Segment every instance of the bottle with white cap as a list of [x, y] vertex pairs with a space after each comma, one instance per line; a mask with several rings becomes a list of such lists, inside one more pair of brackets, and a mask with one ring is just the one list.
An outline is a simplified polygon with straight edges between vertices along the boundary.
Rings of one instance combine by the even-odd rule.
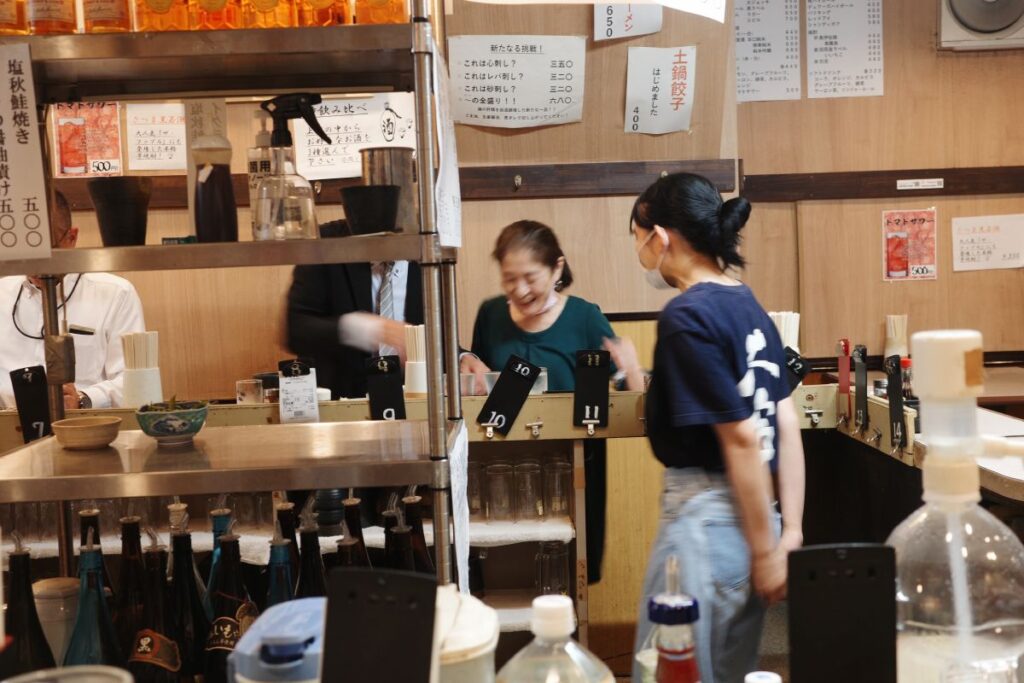
[[[974, 330], [919, 332], [912, 339], [916, 390], [921, 402], [921, 439], [927, 449], [923, 470], [924, 505], [898, 526], [887, 541], [897, 552], [897, 651], [899, 683], [945, 681], [999, 683], [1017, 681], [1018, 661], [1024, 652], [1024, 547], [1014, 532], [978, 504], [981, 500], [978, 458], [1000, 445], [978, 434], [976, 399], [983, 391], [982, 335]], [[1003, 452], [1011, 452], [1012, 446], [1002, 444]]]
[[576, 626], [572, 598], [560, 595], [544, 595], [534, 599], [532, 604], [531, 629], [535, 638], [529, 645], [518, 652], [497, 674], [496, 683], [614, 683], [613, 672], [599, 659], [571, 638]]
[[752, 672], [745, 675], [744, 683], [783, 683], [782, 677], [778, 674], [771, 672], [759, 671], [761, 672]]
[[650, 598], [648, 605], [648, 617], [654, 627], [635, 657], [642, 671], [642, 683], [700, 683], [701, 679], [696, 660], [693, 627], [699, 617], [699, 606], [696, 599], [681, 592], [678, 559], [675, 555], [670, 555], [665, 562], [666, 591]]

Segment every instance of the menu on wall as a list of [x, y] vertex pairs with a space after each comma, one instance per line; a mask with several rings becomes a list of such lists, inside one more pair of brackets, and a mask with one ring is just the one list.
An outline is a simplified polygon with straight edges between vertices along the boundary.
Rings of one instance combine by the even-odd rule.
[[180, 103], [146, 103], [140, 104], [128, 103], [126, 107], [128, 150], [128, 170], [186, 170], [186, 122], [184, 105]]
[[735, 0], [734, 21], [737, 102], [766, 101], [801, 99], [800, 14], [800, 0]]
[[324, 141], [302, 120], [294, 120], [294, 137], [297, 173], [311, 180], [359, 177], [362, 173], [360, 150], [369, 147], [416, 147], [415, 120], [415, 101], [412, 93], [393, 92], [365, 96], [342, 98], [326, 98], [313, 109], [321, 126], [331, 139], [330, 145]]
[[437, 146], [439, 150], [439, 165], [435, 188], [436, 224], [441, 246], [460, 248], [462, 244], [462, 219], [461, 190], [454, 125], [451, 117], [450, 88], [447, 65], [442, 55], [434, 45], [434, 89], [438, 93], [437, 128]]
[[582, 36], [468, 35], [449, 38], [451, 69], [453, 117], [455, 122], [470, 125], [507, 128], [522, 128], [582, 121], [585, 74], [585, 54], [586, 38]]
[[33, 258], [49, 258], [51, 251], [46, 190], [39, 132], [36, 119], [36, 103], [29, 47], [25, 44], [0, 45], [0, 64], [3, 69], [0, 90], [0, 261]]
[[936, 235], [937, 213], [935, 207], [921, 210], [891, 210], [882, 212], [883, 248], [883, 277], [884, 281], [932, 280], [937, 278], [937, 254]]
[[[640, 0], [632, 4], [656, 4], [683, 12], [700, 16], [714, 20], [720, 23], [725, 23], [726, 0]], [[495, 4], [515, 5], [520, 4], [536, 4], [539, 0], [475, 0], [473, 1]], [[591, 0], [544, 0], [545, 4], [589, 4], [602, 5]]]
[[629, 48], [625, 121], [625, 132], [659, 134], [689, 130], [692, 116], [696, 70], [696, 46], [671, 48]]
[[813, 98], [830, 98], [883, 95], [884, 77], [882, 31], [882, 0], [806, 0], [806, 32], [808, 97]]
[[594, 41], [641, 36], [659, 32], [663, 23], [663, 7], [659, 5], [647, 4], [595, 4], [594, 9]]
[[1024, 214], [956, 218], [952, 219], [953, 251], [953, 271], [967, 271], [1000, 269], [1024, 267]]
[[55, 177], [86, 177], [110, 175], [119, 175], [122, 171], [120, 119], [120, 109], [117, 102], [89, 102], [85, 103], [63, 103], [54, 105], [52, 109], [52, 123], [55, 154], [53, 160]]

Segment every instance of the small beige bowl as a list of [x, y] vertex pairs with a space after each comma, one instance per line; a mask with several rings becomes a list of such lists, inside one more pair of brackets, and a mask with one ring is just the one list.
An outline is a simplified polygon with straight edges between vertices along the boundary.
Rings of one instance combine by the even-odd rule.
[[69, 418], [57, 421], [52, 424], [53, 431], [58, 441], [65, 449], [78, 450], [100, 449], [107, 446], [117, 438], [122, 419], [114, 416], [90, 416]]

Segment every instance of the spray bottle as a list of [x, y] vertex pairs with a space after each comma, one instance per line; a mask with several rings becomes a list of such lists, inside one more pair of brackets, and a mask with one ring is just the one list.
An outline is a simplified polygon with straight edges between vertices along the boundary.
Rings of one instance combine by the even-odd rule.
[[254, 239], [261, 240], [308, 239], [318, 237], [318, 226], [315, 214], [313, 189], [309, 182], [295, 172], [293, 142], [288, 121], [301, 117], [319, 137], [329, 144], [331, 140], [322, 129], [314, 114], [313, 105], [321, 103], [320, 95], [308, 93], [295, 93], [279, 96], [261, 103], [261, 108], [273, 118], [273, 130], [271, 136], [271, 173], [263, 178], [258, 184], [255, 212]]
[[1009, 683], [1017, 680], [1017, 663], [1024, 651], [1024, 547], [1014, 532], [981, 506], [978, 456], [1019, 453], [1019, 444], [983, 437], [978, 433], [976, 399], [983, 392], [982, 339], [980, 332], [963, 330], [916, 333], [912, 339], [916, 391], [921, 400], [922, 438], [928, 449], [923, 468], [924, 505], [899, 525], [887, 540], [897, 554], [898, 683], [953, 681], [960, 683]]
[[267, 128], [267, 122], [270, 116], [262, 109], [256, 109], [255, 118], [259, 121], [260, 130], [255, 137], [255, 146], [248, 149], [247, 154], [248, 187], [249, 191], [249, 203], [251, 219], [251, 229], [255, 240], [270, 238], [258, 235], [255, 228], [256, 224], [255, 218], [259, 183], [264, 178], [271, 173], [271, 132]]

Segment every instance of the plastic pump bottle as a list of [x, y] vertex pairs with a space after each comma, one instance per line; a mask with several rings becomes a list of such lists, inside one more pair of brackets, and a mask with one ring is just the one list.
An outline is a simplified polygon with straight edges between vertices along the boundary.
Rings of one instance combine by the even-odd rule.
[[912, 339], [916, 391], [921, 401], [922, 435], [928, 451], [923, 467], [924, 505], [899, 525], [887, 540], [897, 554], [898, 683], [1010, 683], [1018, 680], [1018, 660], [1024, 652], [1024, 547], [1011, 530], [979, 505], [980, 485], [977, 456], [1020, 451], [1005, 441], [984, 439], [978, 434], [976, 398], [983, 390], [982, 339], [980, 332], [963, 330], [916, 333]]
[[654, 627], [636, 656], [641, 668], [643, 679], [637, 683], [700, 683], [701, 677], [697, 666], [693, 628], [699, 617], [699, 606], [696, 600], [680, 591], [680, 584], [678, 558], [671, 554], [666, 561], [666, 591], [650, 598], [648, 605], [649, 618]]
[[530, 644], [518, 652], [497, 674], [496, 683], [614, 683], [612, 672], [601, 660], [573, 640], [571, 636], [575, 628], [575, 616], [571, 598], [559, 595], [546, 595], [535, 598], [532, 604], [531, 629], [535, 638]]

